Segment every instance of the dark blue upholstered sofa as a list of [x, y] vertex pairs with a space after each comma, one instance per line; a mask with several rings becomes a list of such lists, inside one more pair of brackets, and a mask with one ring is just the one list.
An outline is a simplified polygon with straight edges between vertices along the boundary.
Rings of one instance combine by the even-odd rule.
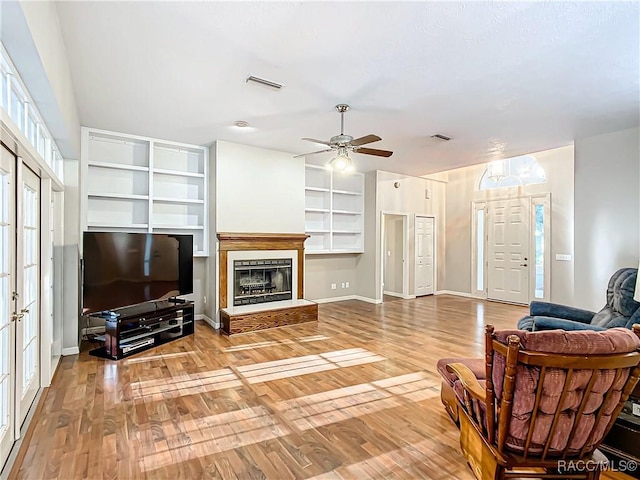
[[530, 314], [518, 321], [518, 329], [532, 331], [557, 329], [570, 330], [603, 330], [615, 327], [625, 327], [631, 329], [635, 323], [640, 323], [640, 303], [633, 300], [638, 270], [634, 268], [623, 268], [614, 273], [609, 282], [607, 293], [607, 303], [604, 308], [597, 313], [577, 308], [551, 303], [534, 301], [530, 305]]

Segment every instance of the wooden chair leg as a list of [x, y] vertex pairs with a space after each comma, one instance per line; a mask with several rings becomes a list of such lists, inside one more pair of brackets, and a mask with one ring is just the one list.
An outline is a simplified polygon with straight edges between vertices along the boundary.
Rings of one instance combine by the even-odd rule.
[[447, 412], [453, 421], [457, 424], [459, 423], [459, 415], [455, 392], [448, 382], [443, 381], [441, 387], [441, 400]]

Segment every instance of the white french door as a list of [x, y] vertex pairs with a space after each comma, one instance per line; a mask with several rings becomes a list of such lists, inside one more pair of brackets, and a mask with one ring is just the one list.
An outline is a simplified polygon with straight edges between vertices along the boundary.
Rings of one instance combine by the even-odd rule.
[[434, 266], [435, 234], [435, 226], [433, 217], [416, 217], [415, 226], [416, 237], [415, 248], [415, 255], [416, 259], [415, 266], [415, 296], [434, 294], [434, 281], [435, 271]]
[[40, 236], [40, 178], [2, 145], [0, 149], [0, 469], [4, 465], [13, 444], [19, 436], [20, 429], [40, 387]]
[[487, 229], [488, 250], [487, 275], [487, 297], [490, 299], [522, 304], [528, 304], [530, 299], [530, 292], [529, 283], [530, 279], [529, 260], [531, 230], [530, 213], [530, 199], [525, 196], [512, 199], [488, 202]]
[[0, 470], [4, 464], [15, 439], [14, 427], [15, 419], [15, 409], [14, 405], [15, 393], [15, 339], [14, 316], [15, 300], [14, 296], [15, 288], [15, 251], [16, 247], [15, 226], [16, 209], [15, 204], [15, 173], [16, 157], [0, 144]]
[[40, 241], [41, 237], [40, 226], [40, 178], [27, 168], [23, 166], [18, 196], [17, 260], [17, 287], [16, 312], [18, 316], [16, 332], [16, 375], [18, 422], [16, 427], [20, 427], [40, 387]]

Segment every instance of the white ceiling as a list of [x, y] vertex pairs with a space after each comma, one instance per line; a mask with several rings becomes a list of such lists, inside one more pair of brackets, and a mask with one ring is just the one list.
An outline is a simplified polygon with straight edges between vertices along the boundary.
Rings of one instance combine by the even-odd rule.
[[[197, 144], [224, 140], [297, 153], [318, 150], [317, 145], [301, 141], [302, 136], [326, 139], [339, 132], [339, 116], [333, 108], [338, 103], [350, 103], [345, 132], [356, 137], [374, 132], [384, 139], [368, 146], [395, 151], [390, 159], [353, 154], [358, 170], [380, 169], [418, 175], [569, 144], [575, 138], [636, 126], [640, 123], [639, 2], [628, 2], [295, 2], [58, 2], [58, 8], [82, 125]], [[244, 82], [249, 74], [285, 84], [280, 92]], [[446, 144], [428, 137], [439, 132], [454, 138]], [[231, 126], [235, 120], [247, 120], [253, 128], [243, 130]], [[310, 161], [328, 161], [327, 155], [309, 157]]]

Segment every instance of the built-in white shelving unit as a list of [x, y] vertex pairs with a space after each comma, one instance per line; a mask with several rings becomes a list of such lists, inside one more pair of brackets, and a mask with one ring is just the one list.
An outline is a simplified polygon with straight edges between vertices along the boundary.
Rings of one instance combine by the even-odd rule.
[[364, 246], [364, 228], [363, 224], [364, 208], [364, 175], [357, 173], [346, 173], [334, 172], [323, 167], [312, 165], [305, 165], [305, 232], [311, 236], [305, 243], [305, 253], [309, 254], [336, 253], [362, 253]]
[[88, 128], [83, 128], [82, 145], [83, 189], [83, 227], [87, 230], [194, 234], [194, 256], [208, 256], [208, 186], [206, 181], [208, 165], [208, 148]]

